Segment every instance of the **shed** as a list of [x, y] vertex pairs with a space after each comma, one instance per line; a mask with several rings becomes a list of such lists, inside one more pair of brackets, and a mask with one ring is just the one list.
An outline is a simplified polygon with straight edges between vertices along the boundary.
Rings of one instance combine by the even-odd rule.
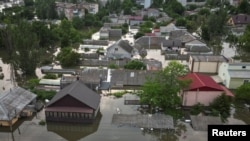
[[[20, 87], [14, 87], [9, 90], [4, 92], [1, 94], [0, 95], [0, 126], [12, 126], [18, 119], [18, 118], [23, 110], [30, 104], [34, 104], [32, 102], [36, 103], [35, 102], [35, 100], [37, 96], [31, 92], [24, 89]], [[30, 113], [32, 111], [26, 111]]]

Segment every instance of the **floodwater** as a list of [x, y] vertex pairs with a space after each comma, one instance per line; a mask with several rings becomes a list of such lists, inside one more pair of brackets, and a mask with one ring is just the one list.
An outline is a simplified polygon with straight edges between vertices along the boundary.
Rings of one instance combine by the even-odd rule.
[[0, 59], [0, 67], [2, 67], [2, 72], [0, 72], [1, 73], [5, 74], [4, 75], [4, 78], [2, 79], [0, 79], [0, 93], [1, 93], [6, 90], [8, 90], [13, 87], [13, 84], [10, 80], [10, 65], [8, 64], [3, 63], [1, 57]]
[[112, 116], [117, 113], [117, 108], [120, 108], [120, 113], [125, 114], [134, 114], [141, 113], [137, 110], [138, 106], [134, 105], [124, 105], [124, 99], [129, 95], [126, 95], [122, 98], [116, 98], [109, 96], [102, 96], [101, 101], [100, 108], [100, 112], [94, 124], [76, 124], [78, 125], [70, 124], [54, 124], [49, 123], [44, 126], [38, 124], [40, 120], [44, 119], [44, 111], [39, 112], [36, 117], [31, 120], [22, 122], [22, 123], [19, 127], [15, 127], [13, 132], [2, 132], [0, 127], [0, 140], [3, 141], [58, 141], [101, 141], [130, 141], [128, 140], [135, 141], [176, 141], [177, 139], [175, 135], [166, 131], [146, 131], [136, 127], [117, 125], [112, 124]]

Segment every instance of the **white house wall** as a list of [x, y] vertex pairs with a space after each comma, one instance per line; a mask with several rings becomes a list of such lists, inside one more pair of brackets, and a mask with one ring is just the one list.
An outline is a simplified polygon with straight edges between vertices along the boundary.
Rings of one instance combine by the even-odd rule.
[[231, 79], [230, 80], [230, 76], [228, 70], [229, 64], [224, 62], [225, 63], [223, 63], [220, 65], [218, 74], [222, 80], [224, 85], [228, 88], [229, 88]]

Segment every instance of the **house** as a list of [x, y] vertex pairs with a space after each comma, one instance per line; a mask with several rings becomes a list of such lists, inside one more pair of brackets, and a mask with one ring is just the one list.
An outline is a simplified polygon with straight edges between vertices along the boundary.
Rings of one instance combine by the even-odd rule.
[[109, 29], [109, 40], [117, 41], [117, 40], [121, 39], [122, 35], [122, 29]]
[[94, 69], [84, 68], [79, 74], [78, 76], [62, 76], [61, 80], [60, 81], [60, 85], [61, 89], [62, 89], [74, 82], [78, 80], [82, 81], [88, 87], [93, 90], [107, 90], [109, 89], [109, 85], [107, 82], [106, 84], [107, 76], [108, 71], [105, 69]]
[[219, 72], [219, 68], [222, 63], [226, 62], [226, 63], [230, 61], [225, 57], [222, 55], [190, 55], [189, 60], [188, 66], [190, 71], [193, 72], [206, 73], [217, 74]]
[[135, 50], [128, 42], [121, 39], [109, 47], [107, 48], [107, 52], [106, 54], [107, 58], [114, 59], [127, 59], [125, 58], [129, 59], [132, 58]]
[[146, 69], [150, 71], [153, 70], [151, 71], [156, 70], [162, 70], [162, 62], [154, 59], [147, 59], [142, 61], [146, 64]]
[[219, 75], [221, 78], [223, 82], [223, 83], [227, 88], [232, 89], [236, 89], [242, 85], [250, 82], [250, 63], [243, 62], [237, 63], [228, 63], [224, 62], [226, 63], [221, 64], [219, 70]]
[[143, 36], [135, 40], [135, 46], [138, 47], [143, 47], [145, 49], [161, 49], [161, 43], [166, 40], [166, 37], [164, 36]]
[[143, 22], [143, 17], [141, 16], [130, 16], [129, 19], [129, 24], [130, 26], [139, 25]]
[[109, 39], [109, 29], [107, 28], [102, 27], [99, 32], [100, 32], [100, 40], [105, 40]]
[[60, 16], [63, 12], [67, 18], [67, 19], [72, 20], [73, 17], [76, 16], [80, 17], [80, 18], [84, 17], [85, 13], [85, 12], [84, 8], [83, 8], [76, 4], [71, 3], [59, 2], [55, 2], [56, 6], [56, 10], [58, 15]]
[[146, 82], [147, 78], [153, 77], [157, 71], [141, 70], [112, 70], [111, 73], [111, 88], [135, 88], [140, 87]]
[[198, 39], [194, 39], [196, 40], [193, 40], [189, 42], [185, 43], [185, 49], [183, 49], [181, 50], [181, 54], [213, 54], [212, 50], [206, 45], [207, 44], [203, 42]]
[[164, 54], [168, 51], [173, 51], [178, 52], [179, 50], [182, 46], [181, 41], [179, 40], [164, 40], [161, 44], [161, 54]]
[[223, 93], [224, 93], [228, 96], [233, 96], [233, 94], [226, 88], [216, 83], [210, 76], [198, 73], [188, 73], [187, 75], [180, 79], [185, 80], [191, 80], [191, 82], [188, 88], [187, 88], [181, 92], [182, 101], [182, 105], [185, 106], [193, 106], [199, 103], [208, 106], [212, 101]]
[[227, 25], [234, 26], [245, 26], [249, 24], [250, 22], [250, 15], [244, 14], [239, 14], [235, 15], [232, 15], [229, 19], [227, 23], [229, 24]]
[[93, 123], [99, 111], [100, 100], [101, 96], [89, 88], [80, 80], [79, 80], [72, 83], [61, 90], [51, 99], [47, 105], [46, 104], [45, 111], [46, 121], [49, 122], [62, 122], [81, 123]]
[[178, 28], [172, 23], [171, 23], [166, 26], [160, 26], [160, 29], [161, 35], [167, 35], [168, 36], [169, 35], [171, 31], [178, 30]]
[[158, 9], [152, 8], [147, 8], [149, 9], [144, 9], [142, 12], [142, 16], [155, 17], [155, 18], [160, 16], [160, 11]]
[[169, 15], [165, 15], [161, 17], [158, 17], [156, 20], [156, 22], [160, 23], [163, 22], [169, 22], [173, 20], [174, 19], [168, 16]]
[[80, 2], [82, 3], [78, 4], [89, 12], [87, 13], [94, 14], [98, 13], [99, 9], [99, 5], [96, 3], [91, 3], [84, 1], [85, 2]]
[[4, 92], [0, 94], [0, 126], [11, 126], [15, 124], [21, 116], [29, 116], [33, 115], [33, 111], [36, 109], [32, 109], [30, 105], [35, 105], [37, 95], [36, 95], [31, 92], [24, 89], [20, 87], [14, 87], [9, 90], [5, 91]]

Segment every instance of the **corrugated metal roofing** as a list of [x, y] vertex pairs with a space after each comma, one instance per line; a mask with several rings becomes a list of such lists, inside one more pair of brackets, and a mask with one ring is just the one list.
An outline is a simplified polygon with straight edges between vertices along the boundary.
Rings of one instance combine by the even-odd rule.
[[189, 79], [193, 81], [191, 83], [189, 89], [190, 90], [195, 90], [199, 89], [200, 90], [204, 88], [207, 90], [216, 91], [223, 91], [223, 90], [220, 85], [215, 82], [210, 76], [197, 73], [191, 73], [187, 74], [184, 78], [185, 80]]
[[13, 87], [15, 88], [12, 88], [8, 91], [3, 92], [5, 93], [0, 94], [0, 120], [10, 120], [12, 119], [19, 113], [31, 102], [38, 96], [34, 94], [29, 91], [26, 90], [20, 87]]

